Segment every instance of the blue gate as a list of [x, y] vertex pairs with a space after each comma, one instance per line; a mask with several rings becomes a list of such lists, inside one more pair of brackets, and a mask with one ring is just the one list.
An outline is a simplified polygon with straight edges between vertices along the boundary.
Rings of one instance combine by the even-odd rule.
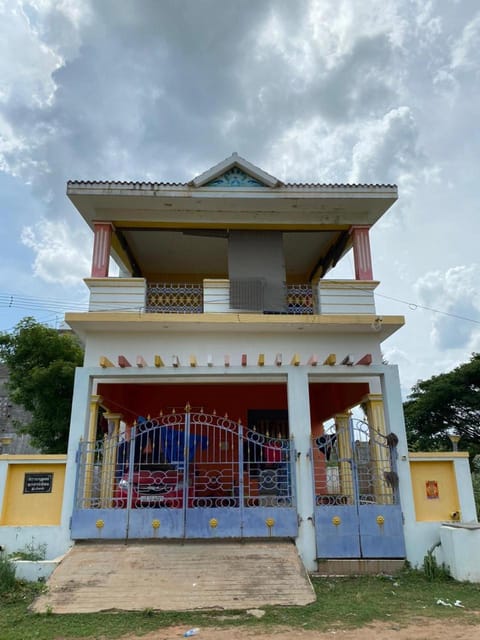
[[140, 419], [127, 435], [107, 434], [102, 441], [80, 443], [77, 461], [77, 477], [72, 525], [73, 539], [197, 538], [296, 537], [298, 527], [292, 466], [294, 460], [291, 439], [257, 433], [223, 416], [189, 411], [174, 413], [153, 419]]
[[350, 419], [347, 426], [339, 428], [333, 426], [318, 437], [313, 438], [312, 453], [314, 482], [317, 558], [405, 558], [405, 552], [402, 516], [398, 492], [398, 477], [396, 471], [396, 435], [385, 436], [360, 420]]

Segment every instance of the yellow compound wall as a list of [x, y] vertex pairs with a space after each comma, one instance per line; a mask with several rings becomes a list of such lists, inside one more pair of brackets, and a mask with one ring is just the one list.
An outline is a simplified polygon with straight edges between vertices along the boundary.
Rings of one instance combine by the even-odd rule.
[[[415, 460], [411, 454], [410, 464], [416, 517], [416, 521], [436, 521], [441, 522], [457, 519], [451, 515], [460, 511], [454, 460]], [[438, 496], [434, 497], [437, 492]]]
[[[58, 456], [60, 460], [56, 462], [41, 463], [33, 461], [19, 464], [8, 464], [5, 488], [3, 495], [3, 502], [0, 516], [0, 525], [6, 526], [27, 525], [59, 525], [61, 521], [61, 513], [64, 487], [66, 456]], [[42, 474], [53, 473], [51, 493], [24, 493], [25, 473], [34, 474]], [[48, 456], [50, 460], [57, 456]]]

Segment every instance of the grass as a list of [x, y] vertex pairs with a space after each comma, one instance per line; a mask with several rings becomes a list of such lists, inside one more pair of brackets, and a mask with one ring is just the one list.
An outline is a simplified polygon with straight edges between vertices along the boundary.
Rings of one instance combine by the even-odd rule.
[[[210, 611], [200, 612], [154, 612], [146, 605], [144, 612], [112, 612], [96, 614], [59, 615], [54, 613], [36, 614], [29, 612], [28, 607], [42, 586], [17, 582], [15, 589], [0, 596], [0, 639], [5, 640], [52, 640], [56, 638], [118, 638], [127, 633], [143, 634], [171, 625], [179, 625], [183, 627], [232, 626], [244, 625], [257, 628], [259, 632], [277, 625], [320, 630], [359, 627], [374, 621], [384, 621], [402, 625], [416, 618], [430, 618], [450, 620], [467, 624], [478, 624], [480, 609], [480, 585], [456, 582], [448, 579], [428, 580], [422, 572], [406, 570], [397, 577], [326, 578], [313, 580], [317, 598], [315, 603], [302, 607], [265, 607], [266, 615], [259, 620], [243, 612]], [[453, 602], [460, 600], [465, 608], [447, 607], [435, 604], [438, 599]]]

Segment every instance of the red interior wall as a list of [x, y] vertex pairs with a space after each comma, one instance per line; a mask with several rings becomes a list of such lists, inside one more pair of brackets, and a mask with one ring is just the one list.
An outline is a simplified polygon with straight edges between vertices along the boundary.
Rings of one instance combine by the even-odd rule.
[[203, 407], [204, 413], [216, 413], [223, 416], [227, 413], [229, 418], [247, 424], [247, 409], [287, 409], [287, 393], [286, 384], [214, 384], [202, 385], [184, 384], [180, 385], [144, 384], [98, 384], [98, 393], [103, 399], [103, 403], [110, 411], [122, 413], [128, 425], [141, 416], [149, 416], [153, 418], [159, 416], [161, 411], [165, 414], [170, 413], [174, 408], [177, 413], [183, 411], [188, 402], [195, 412]]
[[[140, 416], [156, 418], [161, 413], [182, 412], [188, 402], [193, 411], [203, 409], [205, 413], [216, 413], [221, 416], [227, 414], [230, 419], [247, 424], [247, 413], [249, 409], [288, 409], [286, 383], [278, 384], [167, 384], [110, 384], [104, 383], [98, 385], [98, 393], [103, 399], [103, 405], [113, 412], [121, 413], [127, 424], [131, 424]], [[322, 434], [324, 421], [361, 402], [364, 396], [369, 393], [369, 383], [311, 383], [309, 387], [312, 433], [315, 437]], [[325, 486], [325, 457], [314, 450], [316, 486]], [[211, 446], [218, 447], [219, 433], [208, 433]], [[199, 451], [196, 457], [200, 465], [205, 454]]]
[[[160, 412], [169, 413], [174, 409], [178, 412], [182, 412], [188, 402], [193, 410], [198, 410], [202, 407], [205, 413], [227, 414], [233, 420], [247, 424], [247, 409], [288, 409], [286, 383], [280, 384], [239, 383], [226, 384], [111, 384], [103, 383], [98, 385], [98, 393], [103, 399], [103, 403], [110, 411], [121, 413], [128, 425], [141, 416], [158, 417]], [[312, 429], [314, 436], [322, 432], [322, 423], [334, 415], [340, 413], [357, 404], [369, 393], [369, 383], [310, 383], [309, 389]]]
[[369, 387], [368, 383], [311, 383], [309, 386], [309, 392], [312, 430], [312, 434], [316, 436], [321, 434], [323, 430], [323, 422], [336, 414], [344, 412], [349, 408], [359, 404], [362, 400], [369, 392]]
[[[323, 434], [323, 423], [336, 414], [344, 412], [349, 408], [359, 404], [365, 395], [369, 393], [369, 383], [348, 383], [344, 384], [334, 383], [310, 383], [309, 388], [312, 434], [313, 438]], [[314, 473], [315, 494], [320, 495], [326, 493], [327, 482], [326, 477], [326, 457], [313, 445], [312, 449]]]

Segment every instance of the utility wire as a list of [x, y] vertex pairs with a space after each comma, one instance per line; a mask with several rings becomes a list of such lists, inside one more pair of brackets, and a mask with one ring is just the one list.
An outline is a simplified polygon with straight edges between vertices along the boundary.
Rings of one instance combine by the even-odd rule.
[[480, 320], [475, 319], [441, 310], [411, 302], [377, 293], [375, 291], [374, 295], [383, 298], [407, 305], [408, 305], [411, 310], [421, 309], [440, 314], [454, 318], [480, 325]]
[[[58, 313], [64, 313], [66, 308], [72, 311], [88, 311], [88, 302], [69, 301], [53, 298], [37, 298], [24, 296], [8, 293], [0, 293], [0, 309], [5, 308], [21, 308], [33, 311], [47, 311], [53, 314]], [[424, 305], [414, 302], [374, 292], [374, 296], [385, 299], [394, 301], [407, 306], [412, 310], [420, 309], [454, 318], [460, 320], [480, 325], [480, 320], [442, 310]], [[348, 289], [360, 291], [371, 292], [371, 289], [367, 289], [352, 285]], [[121, 311], [140, 311], [139, 307], [123, 307]], [[215, 302], [224, 303], [228, 302], [227, 298], [224, 299], [219, 297]], [[111, 309], [94, 309], [98, 312], [111, 312]]]

